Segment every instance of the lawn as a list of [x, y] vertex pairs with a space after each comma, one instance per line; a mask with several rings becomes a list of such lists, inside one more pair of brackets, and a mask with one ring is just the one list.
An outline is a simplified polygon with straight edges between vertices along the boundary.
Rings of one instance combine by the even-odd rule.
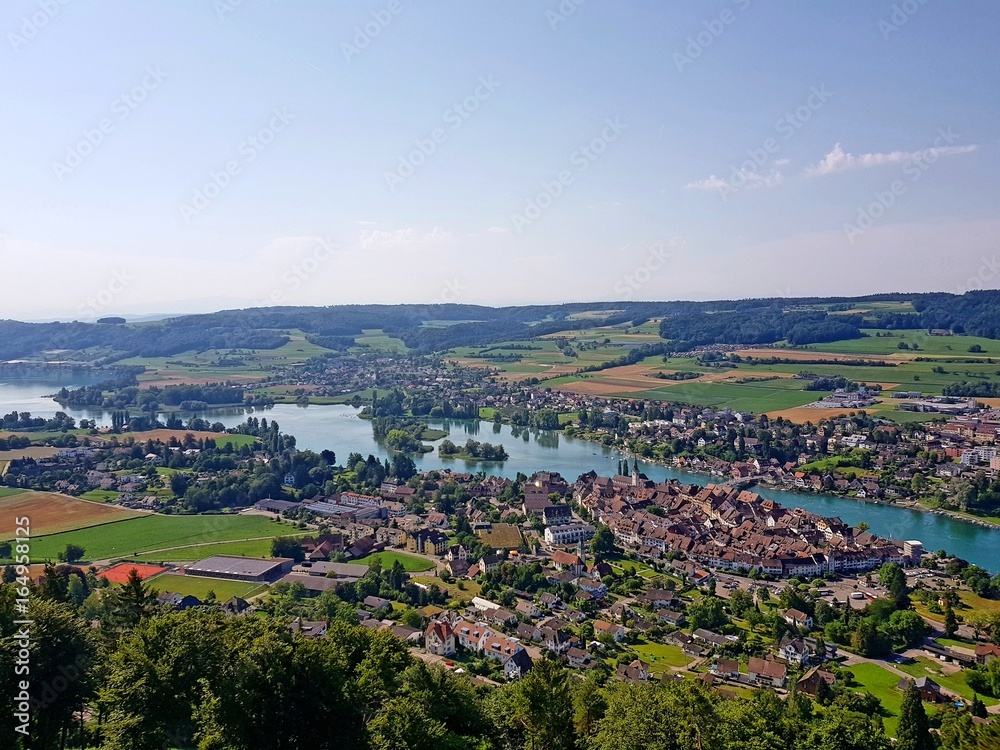
[[407, 572], [421, 572], [433, 569], [435, 566], [433, 562], [422, 558], [400, 552], [390, 551], [385, 551], [369, 555], [354, 562], [369, 564], [376, 559], [379, 559], [383, 568], [388, 568], [393, 566], [396, 561], [399, 561]]
[[258, 539], [245, 541], [223, 542], [206, 545], [182, 547], [175, 549], [158, 552], [137, 555], [132, 559], [159, 562], [195, 561], [214, 555], [227, 555], [245, 557], [265, 558], [271, 556], [272, 539]]
[[108, 503], [118, 498], [120, 494], [119, 491], [94, 489], [83, 493], [80, 497], [84, 499], [102, 503]]
[[[915, 677], [928, 676], [944, 688], [960, 695], [968, 701], [972, 700], [974, 692], [966, 682], [964, 672], [960, 671], [949, 674], [944, 672], [940, 663], [924, 658], [919, 658], [913, 664], [899, 665], [898, 668]], [[984, 703], [988, 706], [996, 705], [1000, 700], [986, 696], [980, 696]]]
[[670, 644], [664, 644], [641, 641], [628, 647], [635, 651], [641, 659], [650, 665], [651, 671], [660, 672], [668, 671], [666, 666], [683, 667], [690, 663], [692, 659], [683, 653], [680, 647]]
[[855, 681], [858, 685], [860, 690], [866, 690], [876, 696], [881, 701], [886, 730], [890, 735], [895, 736], [898, 724], [903, 697], [903, 693], [896, 688], [900, 678], [894, 674], [874, 664], [862, 663], [847, 667], [855, 676]]
[[21, 489], [4, 487], [0, 487], [0, 498], [7, 497], [21, 493], [25, 491]]
[[465, 580], [461, 581], [463, 588], [458, 588], [458, 582], [447, 583], [438, 578], [427, 575], [428, 576], [413, 576], [412, 579], [415, 583], [419, 583], [428, 586], [435, 584], [442, 590], [447, 592], [448, 596], [453, 599], [467, 602], [481, 593], [482, 586], [475, 581], [471, 581]]
[[87, 561], [130, 556], [136, 553], [206, 542], [217, 542], [259, 537], [272, 537], [287, 534], [293, 528], [286, 524], [280, 524], [262, 516], [218, 515], [183, 516], [149, 515], [141, 517], [74, 531], [37, 537], [32, 542], [32, 555], [35, 561], [52, 560], [71, 542], [85, 547]]
[[154, 577], [148, 581], [148, 586], [161, 593], [168, 592], [194, 596], [204, 601], [210, 591], [214, 592], [216, 600], [223, 602], [234, 596], [245, 598], [266, 590], [266, 585], [260, 584], [167, 573]]

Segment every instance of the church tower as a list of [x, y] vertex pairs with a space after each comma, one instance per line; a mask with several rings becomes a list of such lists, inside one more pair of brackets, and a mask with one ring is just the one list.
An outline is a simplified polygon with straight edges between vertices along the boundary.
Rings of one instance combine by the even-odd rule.
[[632, 471], [632, 484], [634, 487], [639, 485], [639, 469], [636, 456], [633, 460]]

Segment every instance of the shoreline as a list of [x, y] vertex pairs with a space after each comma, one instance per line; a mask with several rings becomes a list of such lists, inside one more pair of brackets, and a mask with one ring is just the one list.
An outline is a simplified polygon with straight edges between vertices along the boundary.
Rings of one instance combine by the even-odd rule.
[[[611, 446], [606, 446], [588, 438], [582, 438], [588, 441], [618, 451], [621, 455], [642, 460], [646, 463], [681, 472], [717, 479], [713, 484], [731, 484], [736, 487], [742, 485], [749, 487], [761, 486], [792, 494], [815, 495], [820, 493], [814, 490], [788, 487], [766, 483], [754, 478], [750, 478], [737, 482], [715, 474], [691, 468], [680, 468], [670, 463], [642, 456]], [[953, 520], [981, 527], [1000, 531], [1000, 523], [994, 523], [946, 509], [925, 507], [917, 501], [887, 502], [854, 497], [824, 490], [822, 492], [841, 499], [854, 501], [862, 504], [901, 508], [918, 512], [947, 516]]]

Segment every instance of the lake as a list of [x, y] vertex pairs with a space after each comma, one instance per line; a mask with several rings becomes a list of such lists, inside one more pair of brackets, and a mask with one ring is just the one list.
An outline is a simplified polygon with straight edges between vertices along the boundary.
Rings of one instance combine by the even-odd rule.
[[[450, 440], [460, 445], [468, 438], [503, 445], [511, 458], [502, 464], [468, 462], [458, 459], [440, 459], [436, 451], [413, 458], [419, 469], [450, 468], [457, 471], [481, 471], [514, 479], [518, 471], [528, 475], [540, 470], [557, 471], [570, 482], [591, 469], [602, 475], [615, 475], [620, 452], [553, 431], [525, 430], [474, 420], [427, 420], [430, 427], [447, 431]], [[943, 549], [995, 572], [1000, 571], [1000, 529], [993, 529], [959, 521], [947, 516], [888, 505], [877, 505], [828, 494], [796, 492], [758, 486], [754, 491], [788, 507], [800, 507], [825, 516], [837, 516], [851, 525], [866, 521], [874, 533], [892, 538], [922, 541], [928, 551]], [[221, 408], [200, 415], [233, 428], [251, 415], [277, 421], [282, 431], [296, 436], [298, 448], [317, 451], [332, 449], [342, 463], [352, 451], [387, 459], [391, 454], [374, 439], [370, 423], [357, 417], [358, 409], [345, 405], [302, 406], [285, 404], [263, 409]], [[62, 387], [83, 384], [74, 382], [8, 380], [0, 383], [0, 414], [14, 409], [48, 417], [63, 409], [46, 396]], [[653, 480], [678, 479], [687, 483], [710, 484], [714, 478], [639, 461], [640, 470]], [[103, 425], [111, 418], [99, 410], [63, 410], [76, 418], [95, 419]]]

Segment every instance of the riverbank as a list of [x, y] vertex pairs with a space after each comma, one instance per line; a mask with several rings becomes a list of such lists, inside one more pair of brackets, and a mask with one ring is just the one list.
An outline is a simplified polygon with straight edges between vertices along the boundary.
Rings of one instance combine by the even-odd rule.
[[[814, 490], [807, 487], [793, 487], [761, 481], [760, 478], [751, 477], [736, 481], [726, 476], [686, 465], [680, 467], [675, 463], [642, 456], [613, 446], [623, 456], [676, 471], [717, 479], [716, 484], [733, 484], [756, 487], [762, 486], [796, 495], [815, 495], [822, 494], [856, 502], [863, 505], [900, 508], [927, 514], [944, 516], [960, 522], [994, 530], [1000, 530], [1000, 519], [993, 521], [981, 518], [974, 515], [948, 509], [927, 507], [918, 501], [874, 499], [858, 497], [828, 489]], [[608, 447], [599, 442], [591, 441], [603, 447]]]

